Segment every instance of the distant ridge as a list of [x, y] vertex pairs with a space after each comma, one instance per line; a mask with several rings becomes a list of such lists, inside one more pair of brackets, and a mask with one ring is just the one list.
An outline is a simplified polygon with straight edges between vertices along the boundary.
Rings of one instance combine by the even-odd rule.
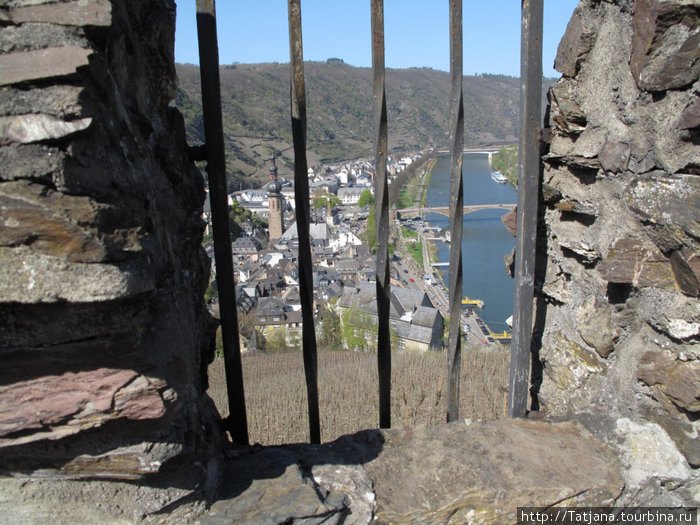
[[[256, 184], [265, 178], [264, 161], [273, 152], [281, 152], [280, 176], [291, 174], [292, 159], [289, 114], [289, 68], [286, 63], [222, 65], [220, 71], [229, 178], [234, 187]], [[373, 146], [371, 113], [372, 95], [372, 69], [352, 67], [336, 59], [325, 62], [306, 62], [305, 69], [307, 96], [309, 165], [373, 155]], [[387, 69], [386, 88], [388, 109], [390, 150], [415, 150], [431, 146], [439, 147], [448, 144], [448, 121], [449, 73], [427, 68]], [[464, 76], [465, 143], [471, 145], [511, 143], [517, 141], [517, 123], [519, 107], [518, 78], [496, 75]], [[189, 143], [203, 143], [203, 135], [198, 66], [176, 64], [180, 84], [174, 104], [184, 113]]]

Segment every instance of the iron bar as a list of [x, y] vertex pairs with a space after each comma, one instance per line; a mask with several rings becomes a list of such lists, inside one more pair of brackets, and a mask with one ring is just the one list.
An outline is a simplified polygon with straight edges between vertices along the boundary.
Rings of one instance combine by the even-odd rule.
[[529, 381], [532, 330], [538, 195], [539, 182], [541, 169], [540, 154], [542, 67], [542, 48], [543, 0], [522, 0], [521, 43], [521, 117], [519, 152], [519, 178], [515, 264], [515, 291], [514, 295], [513, 336], [511, 344], [510, 377], [508, 404], [508, 417], [525, 417], [527, 409], [527, 396]]
[[390, 308], [390, 286], [388, 245], [390, 225], [389, 221], [388, 188], [386, 171], [387, 157], [387, 115], [385, 85], [384, 24], [383, 0], [372, 0], [371, 5], [373, 84], [373, 108], [375, 151], [375, 174], [376, 188], [375, 213], [377, 252], [376, 257], [376, 281], [378, 320], [378, 341], [377, 346], [379, 395], [379, 428], [391, 428], [391, 345], [389, 324]]
[[226, 186], [225, 157], [221, 108], [218, 49], [217, 41], [215, 6], [214, 0], [197, 0], [196, 4], [203, 114], [206, 146], [207, 171], [209, 184], [218, 289], [229, 413], [225, 426], [235, 443], [248, 445], [248, 433], [236, 306]]
[[461, 364], [461, 330], [462, 268], [462, 251], [461, 246], [463, 223], [463, 186], [462, 171], [464, 140], [464, 118], [462, 85], [463, 71], [462, 18], [462, 0], [450, 0], [450, 62], [451, 82], [450, 115], [451, 151], [450, 207], [450, 232], [452, 241], [450, 249], [449, 274], [450, 314], [448, 351], [447, 422], [458, 420], [459, 415], [459, 383]]
[[290, 43], [290, 70], [291, 78], [290, 89], [292, 134], [293, 138], [296, 215], [299, 245], [298, 250], [298, 257], [300, 273], [300, 281], [299, 290], [302, 308], [302, 332], [303, 358], [307, 390], [307, 397], [309, 417], [310, 441], [315, 444], [320, 443], [320, 433], [317, 364], [317, 350], [314, 323], [313, 306], [313, 288], [312, 265], [310, 242], [310, 215], [308, 173], [306, 153], [306, 134], [307, 128], [305, 88], [300, 0], [288, 0], [289, 35]]

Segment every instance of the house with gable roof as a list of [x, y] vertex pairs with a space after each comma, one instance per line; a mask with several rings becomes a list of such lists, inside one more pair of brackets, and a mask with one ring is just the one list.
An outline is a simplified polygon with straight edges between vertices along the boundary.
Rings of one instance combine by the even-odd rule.
[[295, 311], [292, 307], [286, 306], [282, 299], [275, 297], [263, 297], [258, 300], [257, 306], [254, 311], [254, 324], [265, 337], [268, 341], [278, 335], [283, 336], [286, 346], [291, 348], [296, 347], [301, 347], [302, 339], [302, 315], [301, 311]]
[[[435, 350], [441, 350], [443, 346], [442, 339], [444, 328], [444, 320], [438, 309], [434, 308], [429, 298], [423, 291], [410, 288], [392, 288], [390, 295], [390, 323], [397, 347], [420, 351]], [[369, 345], [374, 344], [376, 337], [377, 312], [376, 297], [376, 282], [360, 282], [357, 287], [345, 286], [337, 304], [344, 322], [352, 317], [343, 315], [351, 310], [362, 313], [370, 318], [375, 328], [368, 331], [364, 325], [359, 328], [367, 331], [365, 338]]]

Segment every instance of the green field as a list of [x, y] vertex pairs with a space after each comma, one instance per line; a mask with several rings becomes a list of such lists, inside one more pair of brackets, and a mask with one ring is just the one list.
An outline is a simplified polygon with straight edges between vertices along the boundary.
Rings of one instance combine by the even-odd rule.
[[403, 237], [409, 239], [418, 239], [418, 233], [414, 230], [408, 228], [404, 226], [401, 226], [401, 229]]

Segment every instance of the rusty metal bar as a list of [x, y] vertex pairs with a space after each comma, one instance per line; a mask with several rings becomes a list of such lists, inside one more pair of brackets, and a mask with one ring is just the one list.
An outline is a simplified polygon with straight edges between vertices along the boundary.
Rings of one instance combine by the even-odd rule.
[[530, 368], [530, 357], [532, 333], [536, 238], [538, 203], [538, 192], [541, 168], [540, 155], [542, 69], [543, 0], [522, 0], [521, 45], [521, 119], [519, 153], [519, 178], [515, 264], [514, 323], [513, 337], [511, 344], [510, 379], [508, 402], [508, 417], [522, 417], [526, 416]]
[[197, 0], [196, 4], [203, 114], [206, 148], [207, 171], [209, 183], [217, 277], [229, 412], [225, 425], [235, 443], [247, 445], [249, 440], [246, 413], [236, 306], [226, 186], [225, 157], [220, 92], [219, 63], [214, 0]]
[[371, 6], [373, 84], [373, 117], [374, 121], [376, 189], [375, 210], [377, 251], [376, 258], [376, 281], [378, 320], [378, 344], [377, 348], [379, 395], [379, 428], [391, 428], [391, 345], [389, 324], [390, 308], [390, 286], [388, 245], [390, 224], [389, 220], [388, 187], [386, 172], [387, 156], [387, 114], [385, 88], [384, 21], [383, 0], [372, 0]]
[[296, 215], [299, 245], [298, 250], [299, 256], [300, 282], [299, 291], [301, 299], [303, 321], [302, 326], [303, 357], [307, 390], [310, 436], [311, 443], [320, 443], [320, 430], [317, 367], [317, 349], [314, 324], [313, 305], [313, 281], [309, 226], [310, 216], [308, 174], [306, 151], [306, 134], [307, 128], [305, 88], [300, 0], [288, 0], [289, 36], [290, 41], [291, 105], [291, 118], [294, 154], [295, 197], [296, 201]]
[[450, 203], [451, 239], [449, 270], [450, 317], [448, 349], [447, 422], [458, 420], [459, 414], [459, 381], [461, 365], [461, 305], [463, 281], [462, 272], [462, 253], [461, 246], [463, 223], [463, 186], [462, 171], [464, 140], [464, 119], [462, 86], [463, 72], [462, 0], [450, 0], [450, 60], [451, 82], [450, 111], [451, 157]]

